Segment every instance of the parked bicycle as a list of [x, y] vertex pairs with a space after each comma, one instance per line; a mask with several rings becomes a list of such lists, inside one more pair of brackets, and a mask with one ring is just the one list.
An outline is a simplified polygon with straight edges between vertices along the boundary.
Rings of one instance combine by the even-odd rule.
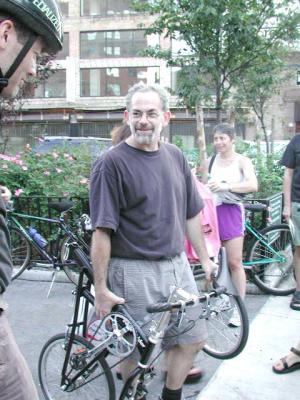
[[[245, 307], [239, 296], [229, 293], [225, 287], [221, 287], [216, 284], [215, 288], [208, 293], [198, 296], [190, 294], [177, 287], [173, 287], [168, 300], [164, 303], [150, 305], [147, 310], [150, 314], [154, 313], [158, 317], [150, 322], [149, 335], [145, 331], [145, 326], [140, 326], [128, 313], [123, 306], [118, 306], [98, 324], [92, 335], [88, 331], [88, 324], [89, 306], [94, 303], [94, 298], [90, 291], [93, 280], [91, 266], [84, 252], [72, 244], [74, 254], [82, 268], [79, 275], [73, 319], [65, 331], [52, 337], [44, 346], [39, 357], [38, 370], [42, 392], [47, 400], [83, 399], [122, 400], [127, 399], [138, 400], [152, 390], [150, 386], [156, 370], [153, 366], [161, 353], [154, 355], [164, 334], [168, 335], [168, 324], [170, 312], [177, 312], [177, 322], [179, 326], [184, 314], [185, 309], [200, 302], [204, 305], [199, 318], [205, 318], [208, 325], [208, 339], [204, 349], [206, 353], [216, 358], [225, 359], [237, 356], [243, 349], [247, 342], [249, 325]], [[133, 371], [118, 395], [116, 389], [113, 368], [131, 354], [136, 348], [142, 356], [137, 368]], [[230, 327], [229, 321], [234, 310], [238, 313], [240, 320], [240, 327], [234, 328]], [[83, 306], [84, 312], [80, 318], [80, 310]]]
[[[294, 292], [296, 287], [296, 283], [294, 273], [293, 260], [294, 246], [292, 233], [288, 224], [275, 224], [259, 230], [254, 227], [251, 222], [251, 213], [262, 212], [267, 209], [267, 205], [259, 203], [251, 204], [244, 204], [246, 215], [245, 228], [246, 234], [243, 266], [247, 272], [248, 278], [254, 283], [264, 292], [268, 294], [279, 295], [288, 295]], [[195, 278], [200, 280], [203, 276], [203, 272], [199, 264], [192, 265]]]
[[[7, 221], [11, 237], [11, 250], [13, 265], [13, 272], [12, 279], [19, 277], [26, 269], [30, 269], [36, 266], [39, 267], [44, 266], [53, 268], [53, 275], [52, 280], [48, 294], [49, 295], [56, 276], [56, 272], [63, 270], [72, 282], [76, 282], [77, 274], [74, 274], [74, 269], [76, 272], [77, 265], [70, 255], [68, 244], [75, 240], [84, 250], [88, 255], [89, 249], [89, 243], [87, 244], [81, 230], [78, 228], [79, 224], [87, 223], [87, 217], [84, 215], [77, 220], [77, 228], [72, 228], [65, 220], [65, 214], [72, 209], [74, 205], [72, 201], [50, 202], [49, 207], [59, 212], [61, 216], [57, 219], [47, 218], [19, 213], [9, 209]], [[57, 232], [53, 247], [47, 246], [47, 242], [36, 230], [33, 226], [38, 222], [53, 224], [56, 228]], [[33, 260], [33, 255], [34, 251], [39, 256], [39, 260]]]

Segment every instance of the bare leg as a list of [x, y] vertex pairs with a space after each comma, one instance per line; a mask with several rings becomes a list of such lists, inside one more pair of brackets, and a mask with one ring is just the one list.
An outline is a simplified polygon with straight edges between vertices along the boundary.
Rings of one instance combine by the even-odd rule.
[[297, 286], [296, 285], [296, 290], [299, 291], [300, 291], [300, 246], [295, 246], [294, 261], [295, 274]]
[[172, 390], [176, 390], [181, 388], [190, 369], [193, 363], [195, 356], [203, 347], [204, 343], [203, 342], [197, 344], [181, 346], [177, 345], [167, 352], [168, 370], [166, 383], [166, 387]]
[[230, 268], [233, 282], [236, 287], [239, 294], [244, 299], [246, 292], [246, 275], [242, 263], [242, 257], [243, 243], [244, 239], [241, 235], [241, 237], [234, 238], [230, 240], [224, 241], [223, 244], [226, 250], [228, 259], [228, 263]]
[[131, 373], [135, 368], [137, 365], [137, 363], [131, 360], [124, 360], [120, 365], [119, 363], [120, 369], [120, 370], [122, 377], [123, 381], [125, 382], [128, 378]]

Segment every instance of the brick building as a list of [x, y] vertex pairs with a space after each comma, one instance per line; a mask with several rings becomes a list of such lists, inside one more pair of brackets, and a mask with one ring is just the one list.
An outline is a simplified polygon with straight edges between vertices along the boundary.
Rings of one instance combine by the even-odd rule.
[[[10, 146], [19, 147], [27, 143], [33, 143], [35, 137], [46, 135], [96, 136], [108, 137], [112, 127], [121, 122], [124, 106], [124, 96], [132, 84], [139, 81], [150, 83], [159, 83], [166, 88], [173, 88], [176, 84], [176, 71], [166, 67], [165, 61], [140, 56], [140, 52], [148, 45], [160, 44], [167, 48], [171, 45], [169, 41], [154, 35], [145, 37], [140, 24], [150, 24], [153, 17], [137, 13], [130, 9], [130, 0], [60, 0], [65, 22], [64, 26], [65, 36], [63, 50], [58, 54], [55, 64], [56, 72], [33, 92], [31, 97], [24, 102], [21, 114], [17, 116], [14, 123], [1, 130], [2, 141], [8, 140]], [[286, 138], [300, 128], [300, 92], [296, 80], [291, 80], [291, 85], [282, 89], [282, 94], [274, 99], [271, 104], [267, 122], [276, 140]], [[177, 107], [177, 98], [170, 97], [173, 117], [165, 134], [171, 142], [176, 135], [180, 135], [188, 146], [195, 145], [196, 127], [195, 117], [185, 110]], [[247, 124], [239, 127], [239, 132], [244, 138], [253, 139], [258, 128], [254, 118], [250, 118]], [[213, 110], [205, 109], [205, 128], [207, 139], [215, 122], [215, 114]], [[295, 53], [294, 58], [297, 65], [299, 53]]]

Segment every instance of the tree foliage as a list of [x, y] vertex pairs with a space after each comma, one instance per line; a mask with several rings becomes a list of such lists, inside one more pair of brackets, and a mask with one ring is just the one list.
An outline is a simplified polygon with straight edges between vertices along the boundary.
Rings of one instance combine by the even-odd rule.
[[181, 39], [186, 45], [177, 52], [159, 47], [148, 48], [146, 53], [151, 56], [165, 59], [168, 65], [182, 67], [182, 72], [179, 76], [178, 94], [183, 97], [189, 107], [193, 107], [197, 104], [205, 102], [209, 99], [214, 102], [214, 107], [217, 111], [219, 121], [221, 116], [221, 110], [229, 96], [231, 89], [240, 77], [247, 73], [250, 68], [257, 68], [264, 62], [273, 57], [273, 52], [293, 42], [299, 37], [298, 27], [300, 20], [300, 15], [297, 9], [300, 5], [296, 0], [217, 0], [213, 1], [209, 0], [151, 0], [146, 3], [134, 2], [135, 8], [158, 16], [147, 30], [147, 34], [161, 34], [172, 40]]

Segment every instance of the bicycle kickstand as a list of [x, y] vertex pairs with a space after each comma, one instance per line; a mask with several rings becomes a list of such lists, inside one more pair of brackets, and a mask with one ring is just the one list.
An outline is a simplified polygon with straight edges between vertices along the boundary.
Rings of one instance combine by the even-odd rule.
[[55, 281], [56, 277], [57, 270], [54, 270], [52, 273], [52, 278], [50, 286], [47, 294], [47, 297], [48, 299], [50, 294]]

